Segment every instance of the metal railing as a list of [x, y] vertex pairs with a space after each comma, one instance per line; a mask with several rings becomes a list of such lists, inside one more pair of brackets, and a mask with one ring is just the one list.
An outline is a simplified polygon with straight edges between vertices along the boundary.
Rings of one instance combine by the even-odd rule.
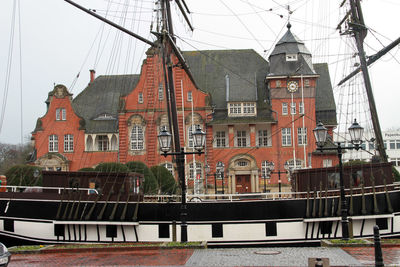
[[75, 188], [65, 187], [53, 187], [33, 186], [12, 186], [8, 185], [6, 186], [0, 186], [0, 188], [6, 188], [6, 192], [10, 192], [33, 193], [42, 193], [44, 189], [45, 190], [53, 190], [57, 191], [58, 194], [61, 194], [63, 190], [78, 191], [87, 191], [88, 194], [99, 194], [99, 193], [96, 189], [88, 188], [79, 188], [73, 187]]

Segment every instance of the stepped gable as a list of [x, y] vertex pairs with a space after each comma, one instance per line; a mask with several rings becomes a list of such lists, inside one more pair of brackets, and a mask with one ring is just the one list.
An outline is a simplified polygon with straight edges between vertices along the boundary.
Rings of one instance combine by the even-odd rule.
[[336, 111], [336, 107], [333, 92], [332, 86], [330, 78], [328, 64], [326, 63], [319, 63], [313, 65], [316, 73], [321, 76], [317, 79], [316, 90], [316, 121], [322, 121], [326, 125], [337, 125]]
[[99, 76], [82, 91], [73, 101], [73, 107], [79, 115], [85, 119], [85, 123], [86, 133], [118, 133], [118, 113], [120, 97], [126, 95], [134, 89], [138, 83], [139, 79], [139, 75], [108, 75], [106, 76]]
[[[201, 90], [208, 92], [211, 96], [211, 104], [214, 108], [215, 112], [211, 124], [225, 123], [250, 122], [264, 122], [273, 120], [270, 107], [264, 100], [267, 99], [267, 89], [265, 81], [269, 68], [268, 62], [252, 49], [247, 49], [243, 50], [215, 50], [193, 51], [184, 51], [183, 55], [193, 75], [195, 81]], [[228, 117], [227, 102], [257, 102], [257, 116], [241, 118], [239, 117]], [[229, 80], [229, 86], [227, 86], [227, 80]], [[227, 87], [230, 89], [227, 94]]]
[[[269, 57], [270, 67], [270, 72], [269, 76], [296, 75], [311, 75], [315, 74], [312, 63], [312, 58], [311, 54], [303, 42], [295, 35], [291, 31], [291, 25], [292, 24], [288, 23], [287, 28], [288, 28], [287, 32], [283, 36], [276, 45], [273, 51]], [[297, 55], [297, 60], [289, 61], [286, 58], [287, 55]]]

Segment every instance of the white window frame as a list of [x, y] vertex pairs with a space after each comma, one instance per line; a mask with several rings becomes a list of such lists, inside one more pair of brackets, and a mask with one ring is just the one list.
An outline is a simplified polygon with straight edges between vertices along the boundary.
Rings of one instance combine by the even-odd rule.
[[215, 136], [215, 147], [219, 148], [223, 148], [227, 147], [226, 142], [226, 131], [216, 131]]
[[74, 142], [73, 138], [74, 139], [72, 134], [67, 134], [65, 135], [64, 136], [64, 152], [73, 152], [74, 150]]
[[304, 86], [306, 87], [310, 87], [310, 80], [309, 79], [305, 79], [304, 82]]
[[134, 124], [131, 130], [130, 141], [131, 147], [130, 145], [131, 150], [143, 150], [144, 148], [144, 130], [142, 126], [140, 125]]
[[291, 132], [291, 128], [282, 128], [281, 130], [282, 146], [291, 146], [292, 144], [291, 138], [292, 140]]
[[299, 114], [304, 114], [304, 102], [299, 102]]
[[288, 103], [284, 103], [286, 102], [282, 103], [282, 115], [288, 115]]
[[174, 175], [174, 167], [172, 163], [170, 162], [164, 162], [164, 163], [160, 165], [164, 167], [172, 174], [173, 177]]
[[187, 94], [187, 100], [188, 102], [192, 102], [193, 100], [193, 98], [192, 91], [188, 91]]
[[268, 130], [266, 129], [259, 129], [257, 133], [258, 133], [258, 146], [261, 147], [267, 147], [268, 145]]
[[257, 114], [257, 107], [255, 102], [242, 102], [240, 103], [228, 103], [228, 116], [232, 117], [247, 116], [256, 116]]
[[298, 61], [298, 57], [297, 54], [286, 54], [286, 61]]
[[297, 128], [297, 133], [298, 139], [297, 141], [299, 146], [302, 145], [307, 145], [307, 128], [305, 128], [299, 127], [301, 128]]
[[139, 104], [143, 103], [144, 99], [143, 98], [143, 92], [139, 92], [138, 97], [138, 103], [141, 103]]
[[58, 152], [58, 136], [53, 134], [49, 136], [49, 152]]
[[236, 143], [237, 147], [246, 147], [248, 146], [247, 137], [247, 131], [245, 130], [237, 130], [236, 133]]
[[[202, 164], [200, 162], [196, 162], [196, 176], [199, 174], [200, 174], [200, 181], [203, 177]], [[195, 178], [197, 177], [195, 177], [194, 176], [194, 172], [193, 165], [194, 167], [194, 162], [191, 162], [189, 165], [189, 179], [193, 180]]]
[[323, 159], [323, 168], [333, 167], [332, 166], [333, 164], [332, 159]]
[[97, 145], [97, 151], [108, 151], [110, 146], [109, 141], [109, 139], [107, 135], [98, 135], [97, 137], [96, 135]]
[[268, 162], [270, 161], [265, 160], [263, 162], [262, 160], [261, 169], [261, 178], [265, 178], [264, 177], [268, 179], [270, 178], [268, 174]]
[[280, 80], [276, 80], [275, 83], [276, 88], [280, 88], [281, 86], [281, 81]]
[[290, 104], [290, 108], [291, 114], [296, 114], [296, 103], [295, 102], [291, 102]]
[[194, 148], [194, 142], [192, 133], [195, 131], [198, 126], [201, 126], [197, 124], [192, 124], [194, 125], [189, 125], [187, 131], [188, 136], [187, 140], [187, 144], [189, 148]]
[[158, 88], [158, 97], [159, 101], [162, 101], [164, 98], [164, 89], [162, 84], [160, 84]]
[[56, 120], [59, 121], [65, 121], [66, 119], [66, 109], [64, 108], [60, 108], [56, 109]]

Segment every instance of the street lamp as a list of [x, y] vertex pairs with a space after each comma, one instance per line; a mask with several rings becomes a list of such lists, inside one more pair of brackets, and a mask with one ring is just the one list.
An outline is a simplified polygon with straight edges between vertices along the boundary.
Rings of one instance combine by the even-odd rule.
[[216, 166], [215, 184], [215, 194], [217, 194], [217, 191], [216, 178], [222, 179], [222, 194], [224, 194], [224, 170], [225, 166], [223, 162], [219, 161]]
[[352, 146], [343, 147], [339, 141], [336, 146], [327, 148], [322, 147], [326, 144], [327, 130], [321, 122], [318, 123], [317, 127], [313, 130], [316, 141], [317, 146], [320, 151], [332, 150], [336, 150], [338, 156], [339, 162], [340, 184], [341, 210], [342, 237], [342, 239], [347, 240], [349, 239], [349, 224], [347, 216], [347, 206], [345, 196], [343, 174], [342, 156], [343, 150], [347, 149], [352, 150], [352, 149], [359, 150], [360, 146], [362, 142], [363, 129], [355, 119], [353, 123], [348, 130], [351, 138]]
[[183, 148], [181, 148], [181, 151], [167, 152], [171, 150], [171, 145], [172, 137], [170, 133], [166, 130], [166, 126], [162, 128], [158, 136], [159, 143], [160, 149], [163, 153], [162, 155], [165, 157], [169, 155], [175, 155], [177, 164], [179, 177], [181, 185], [181, 209], [180, 213], [181, 221], [181, 243], [187, 242], [187, 223], [186, 218], [187, 214], [186, 197], [186, 187], [184, 165], [184, 155], [191, 154], [203, 154], [202, 150], [205, 144], [205, 138], [206, 134], [201, 130], [200, 126], [197, 126], [195, 131], [192, 133], [193, 139], [194, 149], [197, 151], [189, 152], [185, 152]]
[[270, 176], [274, 169], [274, 163], [272, 162], [267, 162], [265, 168], [266, 166], [266, 172], [268, 173], [264, 174], [263, 172], [264, 180], [264, 194], [266, 191], [266, 176]]

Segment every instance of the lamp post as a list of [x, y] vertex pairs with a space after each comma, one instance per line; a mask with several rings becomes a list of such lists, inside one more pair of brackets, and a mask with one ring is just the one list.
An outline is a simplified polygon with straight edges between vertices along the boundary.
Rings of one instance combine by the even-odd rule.
[[217, 195], [216, 178], [219, 177], [217, 178], [222, 179], [222, 194], [224, 194], [224, 170], [225, 166], [223, 162], [219, 161], [216, 166], [216, 170], [215, 183], [215, 192]]
[[[192, 134], [193, 138], [194, 148], [197, 151], [191, 152], [185, 152], [182, 147], [180, 151], [170, 152], [172, 138], [171, 134], [167, 131], [165, 127], [162, 128], [158, 136], [158, 138], [160, 149], [163, 153], [162, 155], [165, 157], [169, 155], [173, 155], [177, 157], [176, 158], [178, 173], [181, 185], [181, 208], [180, 212], [181, 222], [181, 243], [187, 242], [187, 223], [186, 218], [187, 214], [186, 197], [186, 187], [184, 165], [184, 156], [190, 154], [203, 154], [202, 150], [203, 150], [205, 143], [205, 134], [198, 125], [196, 129]], [[194, 163], [194, 168], [196, 167]]]
[[317, 146], [320, 151], [332, 150], [336, 150], [338, 155], [339, 163], [340, 185], [341, 209], [342, 238], [342, 239], [347, 240], [349, 239], [349, 224], [347, 216], [347, 206], [345, 196], [343, 173], [342, 156], [343, 150], [349, 149], [350, 150], [354, 149], [358, 151], [362, 142], [363, 128], [354, 119], [354, 123], [350, 126], [348, 130], [351, 138], [351, 142], [354, 146], [343, 147], [339, 141], [336, 146], [327, 148], [323, 147], [326, 143], [327, 134], [327, 130], [321, 122], [318, 123], [317, 127], [313, 130], [316, 141]]
[[207, 163], [205, 166], [206, 179], [205, 180], [205, 194], [209, 193], [208, 192], [208, 187], [207, 189], [208, 185], [208, 178], [210, 171], [211, 170], [209, 165]]

